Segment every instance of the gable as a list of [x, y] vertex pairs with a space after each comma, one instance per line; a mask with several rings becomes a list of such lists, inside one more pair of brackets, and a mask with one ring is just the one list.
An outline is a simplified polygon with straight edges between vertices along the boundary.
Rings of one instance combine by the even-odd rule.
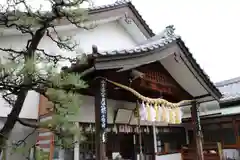
[[116, 3], [99, 6], [93, 7], [94, 8], [89, 8], [89, 12], [91, 16], [92, 17], [96, 17], [92, 19], [97, 19], [98, 16], [102, 18], [105, 17], [113, 16], [111, 17], [118, 16], [123, 16], [125, 21], [128, 23], [134, 22], [140, 31], [147, 39], [155, 35], [152, 30], [146, 22], [142, 17], [138, 11], [135, 7], [131, 2], [132, 1], [122, 0], [118, 1], [114, 2]]
[[162, 96], [165, 97], [163, 98], [172, 102], [178, 102], [182, 100], [189, 100], [193, 98], [190, 94], [183, 89], [178, 83], [169, 73], [162, 65], [160, 62], [152, 62], [154, 63], [147, 64], [136, 68], [136, 70], [142, 73], [143, 73], [143, 77], [140, 79], [140, 83], [136, 84], [136, 88], [139, 87], [146, 90], [151, 90], [156, 92], [159, 93], [158, 98]]
[[97, 70], [98, 69], [121, 68], [119, 72], [154, 62], [160, 62], [164, 67], [177, 82], [195, 99], [201, 102], [212, 100], [216, 100], [218, 101], [221, 96], [221, 94], [214, 84], [210, 80], [209, 78], [201, 68], [187, 48], [181, 38], [175, 35], [172, 30], [172, 26], [166, 27], [166, 29], [164, 34], [158, 39], [152, 42], [136, 46], [134, 48], [116, 51], [111, 52], [111, 51], [104, 53], [98, 57], [97, 57], [95, 66]]
[[[99, 25], [97, 27], [90, 30], [85, 30], [76, 28], [75, 30], [71, 30], [70, 32], [67, 32], [67, 34], [72, 35], [79, 45], [80, 49], [85, 53], [91, 53], [92, 47], [93, 44], [98, 46], [100, 51], [113, 50], [126, 48], [130, 48], [136, 45], [136, 43], [128, 33], [118, 22], [119, 21], [113, 21], [111, 22]], [[62, 32], [63, 35], [66, 32]]]

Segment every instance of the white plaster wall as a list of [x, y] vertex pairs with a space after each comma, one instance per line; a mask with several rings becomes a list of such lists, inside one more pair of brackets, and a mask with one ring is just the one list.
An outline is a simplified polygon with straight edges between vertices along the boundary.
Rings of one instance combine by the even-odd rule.
[[[100, 51], [107, 50], [113, 50], [127, 48], [134, 46], [136, 44], [129, 34], [126, 31], [117, 21], [116, 21], [105, 24], [102, 24], [90, 30], [74, 29], [62, 31], [60, 34], [66, 36], [73, 36], [75, 40], [80, 46], [75, 50], [80, 51], [87, 53], [91, 53], [93, 44], [97, 45]], [[24, 104], [23, 109], [20, 116], [22, 118], [26, 118], [33, 119], [37, 118], [39, 98], [38, 94], [33, 92], [29, 92]], [[28, 38], [27, 36], [2, 36], [0, 39], [0, 47], [7, 48], [21, 49], [25, 47], [27, 42]], [[54, 54], [61, 54], [65, 56], [74, 57], [76, 56], [76, 52], [73, 53], [60, 50], [48, 37], [44, 37], [40, 44], [40, 48], [44, 48], [47, 53]], [[12, 109], [7, 105], [1, 97], [0, 99], [0, 117], [6, 117]], [[81, 115], [84, 120], [88, 119], [85, 115]], [[6, 56], [6, 54], [0, 52], [0, 56]], [[84, 114], [84, 111], [80, 112]]]
[[[23, 108], [19, 116], [20, 118], [35, 119], [37, 118], [38, 114], [39, 95], [39, 94], [34, 91], [29, 91], [23, 105]], [[0, 96], [0, 117], [7, 117], [8, 115], [11, 111], [12, 107]]]
[[90, 30], [78, 30], [72, 31], [72, 34], [76, 34], [77, 40], [80, 44], [80, 48], [85, 52], [92, 52], [92, 46], [93, 44], [97, 45], [99, 50], [102, 51], [111, 50], [115, 50], [127, 48], [130, 48], [136, 45], [136, 43], [121, 25], [117, 22], [112, 22], [110, 23], [98, 26], [94, 29]]
[[[240, 159], [240, 155], [238, 150], [234, 149], [223, 149], [223, 152], [224, 158], [236, 158], [234, 159], [238, 160]], [[181, 153], [175, 153], [177, 154], [172, 154], [164, 155], [156, 156], [156, 160], [179, 160], [183, 159], [181, 157]]]
[[236, 149], [223, 149], [224, 158], [236, 158], [234, 159], [239, 160], [240, 159], [240, 155], [238, 150]]
[[156, 160], [181, 160], [182, 158], [180, 153], [175, 153], [177, 154], [170, 154], [158, 156], [156, 156]]
[[[26, 160], [26, 156], [28, 156], [29, 152], [30, 151], [26, 149], [29, 148], [34, 144], [35, 144], [36, 140], [36, 136], [37, 136], [36, 132], [35, 132], [28, 137], [25, 141], [28, 147], [25, 147], [26, 151], [12, 154], [11, 155], [12, 151], [11, 146], [12, 142], [16, 142], [15, 143], [26, 138], [29, 134], [33, 132], [34, 129], [27, 127], [24, 126], [18, 123], [17, 123], [11, 133], [8, 141], [7, 158], [7, 160]], [[1, 129], [3, 125], [5, 120], [2, 117], [0, 120], [0, 127]]]
[[[89, 122], [94, 123], [95, 121], [95, 114], [94, 109], [95, 111], [94, 104], [94, 97], [88, 96], [82, 96], [82, 101], [83, 101], [81, 106], [80, 107], [80, 111], [78, 115], [76, 117], [72, 118], [73, 121], [82, 122]], [[114, 113], [117, 109], [118, 108], [124, 108], [132, 110], [134, 109], [135, 105], [134, 103], [125, 102], [121, 101], [109, 100], [108, 98], [107, 103], [108, 115], [108, 123], [113, 123]], [[129, 118], [127, 115], [126, 117], [122, 118], [127, 120]], [[126, 122], [127, 124], [127, 121]]]

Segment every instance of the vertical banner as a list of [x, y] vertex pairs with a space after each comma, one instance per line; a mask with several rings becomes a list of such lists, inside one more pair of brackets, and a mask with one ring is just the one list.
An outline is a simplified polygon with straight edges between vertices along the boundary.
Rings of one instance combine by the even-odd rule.
[[106, 143], [106, 136], [107, 120], [107, 107], [106, 92], [106, 82], [105, 80], [101, 80], [100, 85], [100, 97], [101, 101], [100, 106], [100, 123], [102, 135], [102, 142], [105, 143]]
[[95, 93], [95, 133], [95, 137], [96, 155], [96, 160], [104, 160], [106, 156], [106, 150], [105, 152], [106, 142], [106, 138], [107, 119], [107, 82], [103, 79], [102, 79], [97, 82], [97, 85]]

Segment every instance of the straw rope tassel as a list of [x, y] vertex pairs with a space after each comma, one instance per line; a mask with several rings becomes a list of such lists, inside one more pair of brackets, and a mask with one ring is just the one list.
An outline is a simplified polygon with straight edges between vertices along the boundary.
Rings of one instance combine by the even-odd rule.
[[179, 124], [181, 123], [181, 117], [182, 119], [181, 113], [182, 115], [180, 107], [177, 107], [176, 110], [176, 123]]
[[146, 120], [146, 107], [144, 103], [145, 102], [142, 102], [141, 107], [139, 107], [138, 111], [139, 109], [139, 115], [141, 120]]
[[169, 122], [172, 124], [174, 124], [174, 116], [173, 109], [169, 109]]
[[169, 110], [170, 109], [166, 107], [165, 109], [165, 113], [166, 121], [165, 122], [169, 123], [170, 119]]
[[166, 122], [167, 121], [166, 116], [166, 109], [163, 105], [162, 108], [162, 122]]
[[150, 121], [151, 121], [151, 112], [149, 103], [146, 103], [147, 113], [147, 120]]
[[158, 114], [159, 120], [157, 121], [161, 122], [162, 121], [162, 117], [163, 111], [161, 110], [163, 110], [161, 106], [162, 105], [158, 105], [158, 111], [159, 113]]
[[172, 111], [173, 117], [173, 123], [176, 124], [176, 109], [175, 107]]
[[159, 121], [160, 117], [159, 116], [159, 108], [157, 103], [155, 103], [154, 106], [155, 112], [156, 110], [156, 121]]
[[154, 109], [154, 105], [152, 103], [150, 106], [151, 120], [152, 122], [156, 121], [156, 110]]

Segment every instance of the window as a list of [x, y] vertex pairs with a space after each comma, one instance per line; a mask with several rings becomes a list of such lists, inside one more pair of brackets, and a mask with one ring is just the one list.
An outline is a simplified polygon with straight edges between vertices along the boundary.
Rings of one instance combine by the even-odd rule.
[[236, 137], [234, 131], [234, 127], [232, 123], [224, 123], [226, 124], [222, 124], [222, 128], [220, 133], [222, 133], [222, 138], [224, 146], [225, 145], [229, 145], [236, 144]]
[[210, 124], [212, 125], [207, 125], [202, 127], [203, 132], [204, 142], [220, 142], [222, 141], [221, 136], [221, 130], [220, 125], [216, 124]]
[[84, 160], [91, 159], [95, 156], [95, 133], [85, 133], [84, 136], [86, 137], [86, 141], [84, 141], [79, 144], [80, 156], [80, 160]]
[[203, 129], [203, 134], [205, 143], [206, 142], [221, 142], [225, 145], [229, 145], [236, 144], [236, 137], [234, 132], [234, 128], [232, 124], [233, 123], [225, 123], [223, 124], [215, 124], [207, 125], [202, 127]]
[[162, 129], [164, 128], [157, 129], [160, 131], [156, 134], [157, 144], [157, 148], [158, 152], [162, 152], [166, 151], [163, 149], [167, 146], [168, 146], [169, 152], [175, 152], [181, 149], [181, 146], [185, 144], [186, 143], [186, 139], [185, 132], [184, 128], [174, 127], [176, 128], [172, 127], [171, 128], [167, 128], [167, 131], [166, 128]]

